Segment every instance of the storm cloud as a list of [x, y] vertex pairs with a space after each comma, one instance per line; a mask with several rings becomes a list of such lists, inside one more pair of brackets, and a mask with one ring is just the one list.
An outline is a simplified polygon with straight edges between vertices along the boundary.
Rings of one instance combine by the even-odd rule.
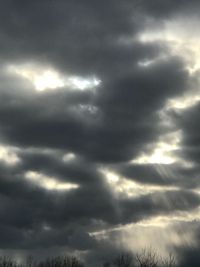
[[28, 1], [13, 1], [0, 2], [0, 237], [0, 253], [13, 255], [19, 258], [31, 254], [38, 258], [50, 254], [73, 253], [92, 266], [101, 264], [120, 251], [129, 250], [134, 252], [148, 245], [157, 247], [160, 253], [164, 255], [173, 250], [181, 266], [197, 266], [199, 261], [198, 252], [200, 244], [197, 234], [199, 229], [200, 186], [199, 173], [200, 169], [199, 160], [200, 153], [199, 118], [200, 97], [199, 86], [199, 48], [200, 44], [199, 33], [200, 18], [197, 11], [200, 6], [198, 1], [146, 1], [142, 0], [106, 1], [66, 1], [62, 0]]

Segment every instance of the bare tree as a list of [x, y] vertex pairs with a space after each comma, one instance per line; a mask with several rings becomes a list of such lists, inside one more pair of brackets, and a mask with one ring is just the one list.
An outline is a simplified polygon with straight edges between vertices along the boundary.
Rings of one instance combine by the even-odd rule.
[[9, 257], [3, 256], [5, 257], [0, 257], [0, 267], [18, 267], [18, 264], [13, 260]]
[[146, 250], [148, 249], [144, 249], [139, 253], [137, 253], [135, 257], [136, 259], [137, 265], [140, 267], [158, 267], [159, 265], [159, 258], [157, 253], [150, 248], [150, 249]]
[[33, 256], [29, 255], [26, 260], [26, 267], [35, 267], [36, 266], [36, 262], [34, 260]]
[[158, 255], [158, 253], [150, 248], [151, 249], [145, 249], [141, 251], [142, 252], [136, 254], [135, 259], [136, 257], [137, 266], [140, 267], [175, 267], [176, 265], [175, 257], [174, 257], [171, 252], [168, 257], [169, 258], [164, 258], [164, 259]]
[[122, 253], [114, 259], [112, 263], [113, 266], [118, 267], [133, 267], [134, 265], [134, 258], [132, 254], [130, 253]]
[[176, 261], [174, 255], [171, 254], [173, 253], [170, 253], [167, 259], [163, 259], [162, 262], [162, 267], [175, 267], [176, 265]]
[[107, 261], [108, 262], [105, 262], [103, 263], [103, 267], [111, 267], [111, 263]]
[[83, 267], [83, 265], [76, 257], [72, 256], [64, 256], [66, 257], [57, 256], [59, 257], [49, 258], [44, 261], [40, 261], [37, 265], [37, 267]]

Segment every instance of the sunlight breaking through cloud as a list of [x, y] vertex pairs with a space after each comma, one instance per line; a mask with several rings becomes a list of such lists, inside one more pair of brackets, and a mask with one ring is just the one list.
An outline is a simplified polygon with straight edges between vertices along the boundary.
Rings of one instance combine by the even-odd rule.
[[29, 171], [27, 172], [26, 172], [24, 177], [28, 180], [37, 185], [45, 189], [50, 190], [63, 191], [67, 191], [79, 188], [79, 185], [71, 183], [63, 183], [59, 181], [54, 177], [45, 175], [45, 174], [40, 173], [33, 171]]
[[178, 187], [174, 186], [163, 186], [156, 185], [144, 184], [137, 182], [131, 180], [121, 176], [113, 171], [112, 171], [105, 169], [104, 169], [99, 170], [103, 173], [107, 182], [110, 187], [111, 191], [118, 196], [123, 197], [134, 198], [141, 197], [139, 196], [150, 194], [156, 192], [162, 192], [178, 190]]
[[75, 159], [76, 157], [77, 156], [73, 153], [66, 153], [62, 158], [63, 161], [65, 162], [69, 162]]
[[62, 75], [57, 71], [56, 70], [49, 67], [47, 68], [42, 67], [38, 65], [32, 64], [26, 64], [20, 65], [10, 64], [12, 65], [8, 65], [7, 70], [11, 73], [12, 73], [16, 74], [25, 79], [26, 79], [32, 83], [37, 91], [53, 90], [64, 87], [76, 89], [80, 90], [84, 90], [94, 88], [100, 85], [101, 81], [101, 80], [95, 77], [96, 76], [86, 77], [82, 77], [74, 75], [72, 76]]
[[4, 145], [0, 145], [0, 161], [1, 161], [9, 165], [15, 165], [20, 162], [20, 159], [17, 154], [17, 148], [12, 147]]
[[200, 25], [199, 12], [200, 4], [197, 0], [185, 1], [102, 1], [96, 2], [90, 0], [80, 4], [72, 1], [31, 1], [30, 5], [13, 3], [15, 1], [0, 2], [2, 17], [1, 29], [0, 98], [0, 173], [0, 208], [1, 226], [0, 255], [7, 253], [11, 255], [16, 251], [20, 255], [34, 254], [37, 260], [44, 256], [77, 253], [85, 266], [103, 266], [105, 260], [113, 263], [111, 258], [116, 254], [127, 250], [136, 253], [144, 247], [152, 246], [162, 255], [171, 251], [184, 262], [182, 266], [191, 266], [183, 261], [190, 254], [191, 245], [199, 249], [194, 256], [198, 256], [200, 244], [199, 232], [200, 204], [200, 166], [199, 162], [200, 152], [199, 117], [200, 103]]
[[179, 145], [181, 141], [181, 131], [177, 131], [172, 133], [161, 136], [159, 140], [153, 146], [150, 153], [145, 153], [143, 152], [140, 156], [135, 159], [131, 161], [131, 163], [136, 164], [171, 164], [178, 160], [178, 159], [173, 153], [180, 148]]
[[170, 215], [160, 215], [150, 218], [143, 220], [137, 223], [138, 225], [145, 226], [145, 227], [152, 226], [157, 227], [155, 226], [161, 227], [165, 227], [169, 225], [171, 225], [175, 223], [187, 222], [191, 222], [197, 220], [199, 220], [200, 213], [200, 209], [199, 207], [189, 212], [187, 211], [181, 211], [175, 212], [169, 216]]
[[[151, 43], [156, 42], [165, 43], [171, 49], [165, 54], [162, 55], [167, 58], [170, 54], [179, 56], [184, 59], [186, 64], [186, 68], [191, 75], [200, 69], [200, 38], [198, 37], [199, 33], [196, 29], [200, 28], [199, 27], [199, 22], [196, 18], [189, 19], [185, 17], [180, 17], [175, 20], [171, 20], [165, 21], [162, 27], [158, 27], [152, 31], [148, 30], [143, 32], [138, 35], [138, 40], [142, 43]], [[195, 31], [194, 30], [195, 27]]]

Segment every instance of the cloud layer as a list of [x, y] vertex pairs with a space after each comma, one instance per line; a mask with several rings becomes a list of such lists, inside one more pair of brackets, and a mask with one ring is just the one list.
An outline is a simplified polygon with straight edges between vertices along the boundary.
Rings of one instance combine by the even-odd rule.
[[156, 246], [158, 240], [161, 255], [173, 250], [183, 267], [192, 259], [193, 266], [198, 266], [199, 259], [197, 251], [199, 247], [198, 229], [200, 197], [199, 167], [200, 143], [198, 122], [200, 105], [199, 78], [199, 19], [196, 11], [199, 6], [199, 1], [117, 1], [49, 1], [10, 1], [0, 3], [1, 28], [0, 33], [0, 210], [0, 248], [2, 254], [13, 253], [19, 257], [32, 253], [38, 257], [43, 255], [73, 252], [89, 264], [99, 264], [121, 250], [126, 249], [135, 251], [147, 245]]

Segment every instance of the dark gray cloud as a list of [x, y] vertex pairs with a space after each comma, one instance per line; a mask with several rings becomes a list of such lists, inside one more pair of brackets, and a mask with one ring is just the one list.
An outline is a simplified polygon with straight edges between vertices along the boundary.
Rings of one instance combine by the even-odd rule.
[[[184, 89], [187, 83], [187, 75], [180, 60], [176, 58], [170, 58], [157, 64], [149, 70], [144, 70], [140, 68], [135, 68], [132, 73], [122, 78], [106, 83], [98, 88], [99, 92], [94, 96], [86, 92], [86, 94], [78, 92], [62, 92], [58, 95], [51, 93], [43, 95], [29, 96], [28, 98], [12, 96], [3, 96], [9, 97], [10, 105], [4, 99], [0, 111], [1, 124], [2, 132], [8, 141], [16, 145], [57, 148], [64, 149], [68, 149], [76, 153], [86, 156], [92, 160], [103, 161], [119, 161], [129, 159], [138, 153], [142, 145], [156, 138], [159, 130], [156, 129], [158, 118], [155, 112], [161, 108], [166, 98], [177, 94]], [[83, 115], [79, 105], [92, 105], [97, 107], [97, 114], [88, 114]], [[73, 108], [77, 109], [77, 112], [73, 112]]]

